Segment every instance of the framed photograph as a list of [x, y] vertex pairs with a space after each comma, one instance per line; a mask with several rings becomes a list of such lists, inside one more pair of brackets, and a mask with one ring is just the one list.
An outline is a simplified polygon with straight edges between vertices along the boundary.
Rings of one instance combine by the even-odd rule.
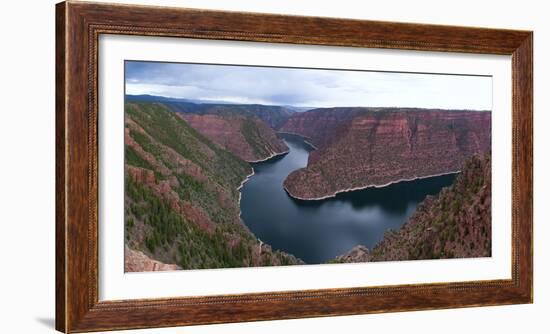
[[172, 326], [527, 303], [533, 301], [532, 276], [532, 116], [533, 86], [532, 31], [523, 31], [213, 11], [191, 9], [104, 4], [66, 1], [56, 6], [56, 328], [63, 333]]

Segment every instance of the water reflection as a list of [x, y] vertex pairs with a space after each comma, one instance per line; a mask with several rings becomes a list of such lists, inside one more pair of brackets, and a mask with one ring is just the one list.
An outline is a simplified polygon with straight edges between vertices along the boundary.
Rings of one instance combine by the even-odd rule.
[[285, 135], [284, 139], [290, 149], [289, 153], [261, 163], [254, 164], [255, 175], [243, 186], [241, 203], [242, 217], [245, 223], [256, 236], [276, 249], [283, 250], [303, 259], [307, 263], [322, 263], [346, 252], [358, 244], [365, 245], [370, 248], [382, 238], [384, 231], [390, 228], [399, 228], [415, 210], [418, 203], [424, 199], [426, 195], [438, 193], [442, 187], [450, 185], [456, 175], [448, 175], [394, 184], [383, 188], [372, 188], [339, 194], [334, 198], [318, 201], [306, 201], [293, 199], [285, 192], [282, 186], [284, 179], [292, 171], [306, 166], [311, 147], [299, 137]]

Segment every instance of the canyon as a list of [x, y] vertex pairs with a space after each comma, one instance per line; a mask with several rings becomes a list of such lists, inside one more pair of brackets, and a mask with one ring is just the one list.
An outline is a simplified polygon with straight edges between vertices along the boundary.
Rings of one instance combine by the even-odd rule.
[[428, 196], [417, 208], [415, 212], [401, 228], [394, 230], [388, 230], [381, 241], [370, 250], [362, 245], [357, 246], [347, 253], [338, 257], [332, 262], [341, 263], [411, 260], [453, 258], [486, 257], [491, 256], [491, 160], [489, 155], [483, 156], [474, 156], [466, 160], [461, 172], [451, 186], [443, 188], [437, 196]]
[[[457, 175], [453, 174], [393, 184], [382, 188], [372, 188], [339, 194], [335, 197], [319, 201], [308, 201], [296, 200], [288, 195], [282, 187], [283, 181], [293, 171], [305, 166], [312, 149], [301, 137], [289, 135], [282, 135], [289, 148], [289, 152], [285, 155], [252, 165], [255, 173], [244, 184], [241, 190], [241, 217], [253, 234], [276, 249], [283, 250], [298, 257], [308, 264], [321, 264], [331, 260], [358, 245], [371, 248], [384, 237], [385, 230], [400, 228], [414, 212], [417, 206], [429, 195], [435, 196], [445, 187], [451, 185]], [[360, 263], [359, 258], [353, 257]]]
[[304, 263], [292, 255], [272, 249], [269, 245], [261, 244], [240, 219], [240, 185], [253, 172], [249, 164], [210, 140], [192, 127], [183, 119], [164, 105], [157, 103], [132, 102], [125, 104], [125, 243], [128, 249], [125, 265], [125, 270], [161, 270], [259, 266]]
[[459, 172], [462, 165], [469, 157], [490, 152], [491, 144], [491, 113], [482, 111], [442, 110], [392, 108], [328, 108], [312, 110], [291, 116], [279, 131], [303, 136], [317, 148], [309, 156], [307, 167], [292, 172], [284, 182], [284, 186], [290, 196], [304, 200], [317, 200], [332, 197], [341, 192], [366, 188], [385, 186], [392, 183]]
[[[294, 229], [286, 226], [275, 246], [265, 241], [274, 231], [243, 221], [242, 217], [266, 214], [274, 203], [285, 203], [291, 213], [297, 214], [296, 207], [303, 206], [310, 216], [315, 208], [335, 210], [334, 203], [351, 203], [350, 218], [358, 211], [357, 202], [368, 213], [372, 202], [380, 202], [380, 197], [402, 196], [395, 193], [405, 189], [414, 200], [400, 209], [400, 223], [393, 218], [387, 233], [380, 232], [379, 243], [354, 243], [342, 249], [329, 261], [334, 263], [437, 258], [490, 256], [490, 181], [491, 113], [486, 111], [357, 107], [313, 109], [299, 112], [289, 107], [214, 103], [199, 103], [148, 96], [131, 98], [125, 104], [125, 271], [149, 271], [305, 264], [303, 260], [281, 245], [287, 232]], [[280, 161], [290, 169], [276, 181], [267, 172], [272, 169], [265, 164]], [[243, 216], [241, 198], [244, 186], [251, 190], [255, 185], [259, 194], [244, 196], [245, 204], [252, 208]], [[305, 251], [303, 256], [313, 263], [327, 262]], [[296, 230], [293, 238], [307, 240], [308, 232]], [[262, 172], [267, 181], [260, 187], [254, 171]], [[270, 224], [285, 218], [274, 210]], [[362, 193], [367, 188], [387, 189], [382, 193]], [[282, 139], [287, 135], [297, 136], [304, 143], [298, 144], [290, 139]], [[303, 152], [301, 157], [288, 153], [291, 141], [295, 152]], [[254, 201], [267, 196], [264, 209]], [[390, 218], [394, 209], [390, 202], [385, 203]], [[341, 240], [354, 229], [350, 222]], [[249, 226], [262, 233], [261, 242]], [[346, 191], [357, 195], [343, 201]], [[428, 181], [422, 183], [402, 182], [420, 179]], [[280, 195], [274, 187], [265, 194], [267, 185], [279, 188]], [[327, 222], [324, 227], [328, 232], [332, 226]], [[297, 250], [304, 242], [296, 242]], [[326, 202], [335, 196], [335, 202]]]
[[262, 161], [287, 152], [288, 148], [282, 140], [277, 135], [273, 129], [257, 117], [247, 117], [239, 115], [226, 115], [206, 114], [204, 115], [179, 113], [179, 115], [192, 127], [209, 139], [247, 162], [255, 162]]
[[226, 115], [233, 116], [237, 115], [244, 116], [254, 116], [260, 119], [273, 129], [277, 129], [283, 125], [286, 121], [294, 112], [295, 108], [282, 106], [254, 104], [234, 104], [219, 102], [214, 103], [206, 101], [199, 101], [186, 99], [170, 98], [160, 96], [144, 95], [126, 95], [126, 101], [131, 102], [137, 102], [158, 103], [162, 104], [174, 112], [182, 114], [211, 115]]

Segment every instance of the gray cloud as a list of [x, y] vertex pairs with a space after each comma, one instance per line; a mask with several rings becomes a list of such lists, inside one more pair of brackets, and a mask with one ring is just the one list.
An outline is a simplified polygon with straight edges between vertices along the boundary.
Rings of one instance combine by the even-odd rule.
[[396, 73], [263, 67], [216, 65], [145, 62], [128, 61], [126, 65], [126, 90], [128, 94], [147, 94], [194, 99], [213, 100], [225, 100], [230, 102], [321, 107], [338, 106], [383, 106], [424, 107], [454, 109], [491, 109], [492, 99], [492, 83], [490, 77]]

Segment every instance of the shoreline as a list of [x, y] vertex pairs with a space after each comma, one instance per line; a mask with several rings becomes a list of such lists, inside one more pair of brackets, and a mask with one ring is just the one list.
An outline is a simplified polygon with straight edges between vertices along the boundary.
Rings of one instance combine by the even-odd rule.
[[[260, 250], [263, 244], [273, 249], [271, 245], [265, 243], [253, 232], [250, 229], [242, 217], [241, 201], [242, 197], [242, 189], [246, 183], [250, 180], [251, 177], [255, 175], [254, 169], [251, 165], [252, 172], [243, 179], [240, 184], [236, 189], [238, 192], [238, 199], [237, 203], [239, 211], [238, 216], [241, 224], [244, 228], [246, 232], [247, 232], [260, 243]], [[293, 254], [283, 250], [276, 249], [286, 256], [288, 256], [295, 259], [299, 263], [286, 265], [284, 266], [297, 265], [306, 265], [305, 261]], [[290, 150], [286, 152], [280, 153], [273, 156], [271, 158], [275, 156], [288, 153]], [[262, 268], [262, 266], [250, 266], [256, 268]]]
[[[242, 221], [241, 213], [242, 215], [241, 204], [240, 206], [242, 195], [242, 191], [241, 191], [244, 186], [245, 183], [249, 181], [251, 177], [255, 175], [254, 167], [250, 166], [252, 170], [252, 172], [245, 177], [241, 182], [239, 186], [235, 189], [238, 191], [239, 195], [237, 204], [239, 208], [239, 217]], [[275, 157], [288, 154], [290, 151], [290, 149], [287, 149], [286, 151], [278, 153], [274, 153], [266, 159], [262, 159], [257, 161], [245, 161], [250, 164], [264, 162]]]
[[317, 150], [318, 148], [313, 144], [306, 139], [311, 139], [311, 138], [295, 133], [280, 131], [277, 132], [277, 134], [284, 134], [293, 135], [301, 138], [304, 142], [305, 143], [310, 146], [313, 150]]
[[[236, 189], [238, 192], [239, 193], [238, 200], [237, 204], [239, 209], [239, 218], [244, 225], [246, 226], [243, 219], [242, 218], [241, 200], [242, 196], [242, 192], [241, 190], [246, 182], [254, 175], [255, 175], [255, 172], [253, 167], [251, 167], [252, 169], [252, 173], [246, 176], [244, 180], [241, 181], [241, 183]], [[255, 234], [254, 237], [256, 237]]]
[[[238, 200], [237, 204], [239, 209], [239, 217], [241, 221], [246, 226], [242, 218], [241, 202], [242, 196], [242, 191], [241, 191], [244, 186], [245, 183], [248, 182], [251, 177], [255, 175], [254, 167], [250, 166], [252, 170], [252, 172], [245, 177], [241, 182], [239, 186], [235, 189], [239, 192]], [[290, 148], [287, 147], [287, 150], [283, 152], [277, 153], [274, 152], [268, 157], [267, 158], [254, 161], [244, 161], [250, 164], [264, 162], [276, 157], [287, 154], [290, 152]], [[257, 237], [254, 235], [253, 233], [254, 237]]]
[[276, 153], [278, 152], [274, 152], [269, 156], [263, 159], [248, 161], [250, 160], [244, 160], [248, 163], [257, 163], [264, 162], [275, 157], [287, 154], [291, 151], [290, 150], [288, 147], [287, 150], [282, 152]]
[[341, 190], [334, 192], [333, 194], [320, 197], [312, 198], [304, 198], [291, 194], [290, 192], [283, 183], [283, 188], [285, 191], [291, 198], [304, 201], [318, 201], [336, 197], [338, 194], [367, 189], [368, 188], [383, 188], [397, 183], [404, 182], [408, 182], [418, 180], [447, 175], [456, 174], [460, 173], [462, 171], [454, 171], [424, 176], [416, 177], [405, 179], [399, 179], [395, 181], [391, 181], [387, 183], [378, 185], [374, 184]]

